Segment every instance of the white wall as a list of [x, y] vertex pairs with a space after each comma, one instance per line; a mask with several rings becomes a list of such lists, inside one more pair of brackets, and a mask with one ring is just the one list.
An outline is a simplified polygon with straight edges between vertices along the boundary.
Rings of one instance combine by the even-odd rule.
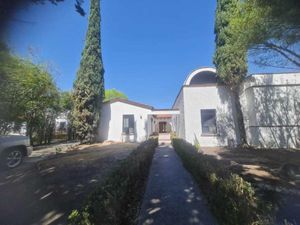
[[134, 114], [135, 126], [135, 141], [140, 142], [146, 140], [148, 127], [147, 120], [148, 116], [152, 111], [149, 109], [139, 107], [129, 104], [121, 102], [114, 102], [112, 103], [105, 103], [102, 108], [101, 115], [99, 130], [99, 141], [114, 141], [121, 142], [122, 140], [123, 119], [123, 115], [130, 114]]
[[254, 75], [246, 81], [243, 85], [241, 96], [246, 131], [249, 144], [256, 147], [271, 148], [300, 148], [300, 73], [290, 73], [292, 74]]
[[174, 118], [176, 134], [179, 138], [185, 139], [185, 129], [184, 112], [184, 108], [183, 93], [183, 89], [181, 89], [179, 94], [173, 106], [173, 109], [178, 109], [180, 113]]
[[[183, 86], [184, 111], [185, 131], [185, 139], [193, 145], [196, 137], [199, 141], [201, 146], [227, 146], [227, 139], [232, 139], [237, 143], [238, 139], [236, 135], [235, 128], [235, 111], [233, 111], [233, 105], [232, 99], [229, 92], [225, 86], [207, 85], [200, 86]], [[201, 109], [216, 109], [217, 131], [217, 135], [211, 136], [203, 136], [201, 128]]]

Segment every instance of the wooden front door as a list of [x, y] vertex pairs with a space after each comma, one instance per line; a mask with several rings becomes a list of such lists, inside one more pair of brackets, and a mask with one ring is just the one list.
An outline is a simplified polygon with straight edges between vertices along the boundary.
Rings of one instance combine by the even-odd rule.
[[167, 131], [167, 123], [165, 122], [159, 122], [159, 133], [166, 133]]

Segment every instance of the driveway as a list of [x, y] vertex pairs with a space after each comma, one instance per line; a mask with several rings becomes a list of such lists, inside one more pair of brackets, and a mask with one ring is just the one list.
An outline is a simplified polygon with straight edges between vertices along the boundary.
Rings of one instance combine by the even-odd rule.
[[[0, 174], [0, 224], [15, 225], [48, 224], [66, 224], [67, 217], [71, 210], [80, 207], [86, 197], [103, 179], [121, 160], [127, 157], [137, 144], [116, 144], [106, 145], [96, 144], [91, 146], [77, 146], [75, 150], [57, 154], [60, 151], [54, 150], [55, 154], [49, 148], [43, 155], [43, 149], [36, 152], [19, 167], [12, 170], [1, 171]], [[45, 155], [49, 154], [49, 150], [52, 153], [45, 160]]]

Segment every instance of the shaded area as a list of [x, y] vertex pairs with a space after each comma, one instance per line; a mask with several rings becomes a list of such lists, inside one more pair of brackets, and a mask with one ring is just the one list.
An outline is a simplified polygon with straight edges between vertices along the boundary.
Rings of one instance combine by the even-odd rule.
[[189, 85], [195, 85], [206, 84], [210, 84], [217, 83], [217, 79], [216, 74], [215, 72], [207, 71], [203, 71], [199, 73], [192, 78]]
[[271, 150], [267, 149], [263, 150], [257, 150], [253, 149], [245, 150], [238, 149], [230, 150], [226, 148], [213, 147], [211, 148], [204, 148], [202, 149], [204, 153], [223, 162], [224, 167], [232, 172], [239, 174], [246, 180], [252, 183], [256, 188], [259, 195], [266, 201], [268, 201], [277, 206], [277, 209], [275, 213], [278, 224], [283, 222], [285, 219], [296, 224], [300, 224], [300, 216], [298, 212], [300, 211], [300, 184], [299, 175], [292, 176], [290, 170], [300, 165], [300, 152], [284, 150]]
[[267, 76], [269, 75], [249, 77], [247, 85], [244, 92], [245, 103], [244, 112], [248, 141], [251, 146], [262, 148], [276, 148], [295, 149], [300, 148], [300, 93], [299, 84], [295, 75], [293, 78], [291, 74], [286, 74], [285, 77], [281, 76], [280, 80], [275, 76]]
[[59, 154], [53, 158], [40, 161], [38, 163], [28, 162], [19, 167], [14, 170], [8, 170], [0, 173], [0, 191], [1, 195], [0, 210], [0, 224], [20, 225], [35, 224], [65, 224], [67, 217], [71, 210], [81, 206], [88, 193], [93, 190], [114, 167], [123, 159], [127, 157], [136, 146], [135, 144], [115, 144], [104, 146], [100, 144], [96, 144], [91, 146], [81, 146], [76, 150], [63, 154]]
[[168, 146], [162, 146], [157, 148], [153, 159], [148, 182], [139, 218], [139, 225], [152, 225], [156, 224], [163, 225], [202, 224], [212, 225], [216, 223], [209, 210], [204, 198], [200, 192], [197, 186], [194, 182], [191, 176], [184, 168], [179, 158], [172, 147]]

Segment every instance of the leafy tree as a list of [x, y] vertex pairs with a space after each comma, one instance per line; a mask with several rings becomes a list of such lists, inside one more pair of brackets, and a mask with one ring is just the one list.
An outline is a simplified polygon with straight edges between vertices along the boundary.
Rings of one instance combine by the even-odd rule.
[[59, 101], [60, 109], [62, 112], [71, 111], [73, 106], [73, 104], [72, 93], [68, 91], [62, 91], [64, 92], [60, 92], [60, 96]]
[[105, 97], [104, 102], [106, 101], [110, 101], [110, 100], [119, 98], [124, 99], [128, 99], [128, 97], [123, 93], [115, 89], [107, 89], [109, 90], [105, 90]]
[[10, 55], [9, 50], [5, 44], [0, 43], [0, 109], [1, 107], [0, 114], [0, 134], [5, 134], [11, 130], [13, 123], [21, 123], [22, 121], [20, 117], [20, 112], [17, 106], [15, 96], [16, 96], [14, 92], [18, 90], [13, 89], [17, 84], [12, 82], [12, 78], [16, 76], [15, 75], [19, 67], [19, 60], [16, 58]]
[[74, 140], [76, 136], [76, 133], [75, 128], [73, 122], [74, 120], [71, 112], [73, 109], [74, 104], [73, 103], [73, 99], [72, 92], [68, 91], [65, 91], [60, 93], [60, 98], [59, 102], [60, 108], [60, 112], [65, 113], [67, 114], [68, 124], [67, 128], [67, 132], [68, 140]]
[[74, 102], [73, 116], [74, 120], [73, 122], [76, 129], [77, 136], [82, 143], [91, 143], [95, 141], [95, 137], [99, 123], [101, 106], [104, 98], [104, 79], [103, 75], [104, 73], [101, 50], [100, 27], [100, 4], [99, 0], [91, 0], [89, 22], [85, 45], [82, 55], [80, 66], [74, 86], [74, 92], [73, 96]]
[[10, 54], [7, 48], [5, 48], [3, 44], [0, 53], [0, 77], [1, 81], [0, 86], [0, 105], [1, 109], [0, 118], [0, 134], [7, 134], [13, 127], [14, 125], [26, 122], [28, 135], [33, 144], [34, 139], [38, 144], [49, 143], [51, 139], [52, 132], [54, 128], [54, 122], [56, 114], [58, 110], [58, 91], [51, 76], [42, 66], [36, 65], [27, 60], [21, 59]]
[[256, 63], [263, 66], [269, 66], [284, 67], [288, 65], [292, 65], [300, 67], [300, 1], [296, 0], [247, 0], [241, 2], [240, 6], [243, 13], [237, 14], [231, 17], [230, 23], [233, 28], [231, 29], [236, 32], [237, 41], [247, 47], [247, 48], [254, 57]]
[[214, 63], [217, 69], [217, 74], [220, 79], [230, 88], [234, 101], [237, 117], [237, 125], [239, 130], [240, 140], [240, 145], [246, 145], [247, 143], [243, 117], [239, 95], [239, 88], [240, 84], [244, 79], [247, 73], [247, 51], [245, 47], [235, 40], [238, 38], [234, 35], [236, 34], [230, 25], [230, 21], [232, 18], [240, 13], [239, 0], [218, 0], [217, 5], [215, 23], [215, 34], [216, 36], [215, 41], [216, 45], [216, 49], [214, 57]]

